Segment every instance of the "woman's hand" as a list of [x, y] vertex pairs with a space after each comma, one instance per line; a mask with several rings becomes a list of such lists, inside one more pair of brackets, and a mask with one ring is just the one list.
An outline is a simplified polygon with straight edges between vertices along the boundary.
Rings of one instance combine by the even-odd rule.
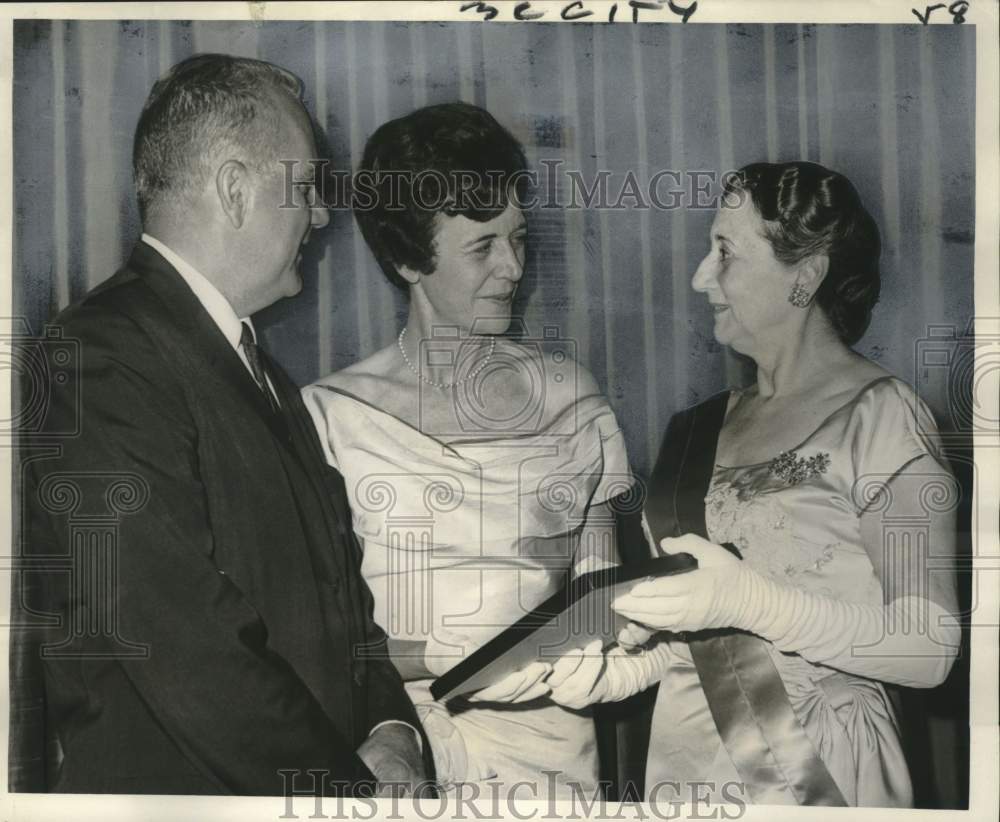
[[607, 682], [602, 675], [605, 669], [605, 659], [602, 650], [602, 642], [599, 638], [581, 649], [574, 649], [557, 660], [547, 681], [551, 691], [549, 699], [567, 708], [580, 709], [603, 700]]
[[618, 644], [602, 654], [602, 640], [596, 640], [584, 648], [569, 653], [556, 662], [548, 682], [552, 690], [550, 697], [553, 701], [568, 708], [579, 709], [598, 703], [624, 700], [649, 687], [665, 675], [671, 663], [669, 643], [661, 642], [638, 653], [631, 653]]
[[525, 702], [544, 696], [549, 693], [550, 688], [546, 681], [554, 666], [548, 663], [537, 661], [505, 677], [495, 684], [473, 694], [469, 699], [476, 702], [498, 702], [511, 704]]
[[650, 629], [645, 626], [635, 622], [629, 622], [625, 627], [620, 630], [617, 636], [617, 641], [620, 646], [627, 651], [633, 651], [637, 650], [648, 643], [651, 638], [656, 634], [656, 631]]
[[659, 630], [680, 631], [694, 631], [711, 628], [730, 627], [734, 602], [731, 596], [736, 580], [743, 567], [741, 561], [724, 548], [692, 534], [680, 537], [663, 539], [659, 545], [668, 553], [688, 553], [698, 561], [698, 568], [689, 572], [640, 582], [627, 594], [615, 599], [611, 604], [615, 611], [642, 625]]
[[[552, 670], [551, 663], [535, 662], [503, 678], [499, 681], [469, 697], [471, 701], [514, 703], [524, 702], [546, 695], [550, 689], [544, 680]], [[438, 626], [427, 641], [425, 648], [425, 665], [432, 674], [440, 676], [473, 653], [479, 646], [467, 635]]]

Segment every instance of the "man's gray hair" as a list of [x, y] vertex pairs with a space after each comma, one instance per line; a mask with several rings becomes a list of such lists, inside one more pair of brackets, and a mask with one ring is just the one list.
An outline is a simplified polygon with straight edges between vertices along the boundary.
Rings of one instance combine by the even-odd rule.
[[281, 115], [277, 108], [277, 98], [284, 93], [297, 101], [301, 97], [302, 81], [290, 72], [265, 61], [219, 54], [199, 54], [176, 64], [153, 86], [137, 125], [133, 150], [133, 169], [140, 214], [144, 222], [151, 211], [163, 205], [178, 205], [203, 188], [220, 161], [236, 158], [258, 171], [274, 170], [277, 159], [276, 135], [281, 134]]

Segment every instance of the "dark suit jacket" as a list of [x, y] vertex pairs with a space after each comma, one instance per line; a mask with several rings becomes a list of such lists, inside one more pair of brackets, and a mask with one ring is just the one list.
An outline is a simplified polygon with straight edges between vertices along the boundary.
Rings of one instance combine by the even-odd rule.
[[26, 477], [27, 551], [45, 567], [39, 611], [60, 615], [43, 652], [48, 707], [65, 753], [54, 791], [67, 792], [282, 794], [291, 769], [296, 791], [311, 788], [310, 768], [329, 772], [328, 781], [346, 780], [355, 792], [371, 775], [354, 752], [377, 722], [396, 718], [420, 726], [394, 665], [380, 652], [385, 634], [372, 622], [372, 598], [360, 574], [360, 560], [340, 475], [325, 464], [315, 431], [294, 385], [277, 365], [266, 362], [283, 408], [275, 417], [249, 372], [177, 272], [153, 249], [140, 243], [124, 268], [57, 319], [65, 338], [80, 340], [79, 376], [53, 382], [46, 430], [66, 431], [78, 417], [80, 435], [62, 438], [60, 455], [32, 461]]

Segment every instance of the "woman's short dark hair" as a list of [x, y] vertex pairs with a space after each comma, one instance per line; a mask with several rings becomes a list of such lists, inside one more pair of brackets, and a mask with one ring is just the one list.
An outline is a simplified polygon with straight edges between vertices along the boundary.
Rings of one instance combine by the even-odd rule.
[[856, 189], [845, 176], [815, 163], [791, 162], [775, 164], [756, 163], [745, 166], [728, 180], [726, 192], [748, 192], [765, 225], [765, 234], [778, 261], [793, 265], [815, 254], [825, 254], [829, 261], [828, 271], [814, 297], [842, 340], [849, 345], [858, 341], [869, 326], [873, 309], [879, 298], [881, 284], [879, 266], [881, 239], [877, 224], [864, 206]]
[[403, 289], [409, 284], [397, 271], [401, 265], [427, 275], [436, 268], [434, 241], [437, 215], [458, 216], [485, 223], [502, 213], [510, 202], [522, 202], [527, 182], [526, 161], [523, 148], [516, 138], [483, 109], [466, 103], [450, 103], [424, 107], [384, 124], [368, 139], [354, 182], [353, 207], [361, 232], [389, 281]]

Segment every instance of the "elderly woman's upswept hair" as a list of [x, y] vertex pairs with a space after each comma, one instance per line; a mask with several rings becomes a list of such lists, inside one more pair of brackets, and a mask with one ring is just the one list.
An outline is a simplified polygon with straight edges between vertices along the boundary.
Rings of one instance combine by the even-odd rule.
[[858, 192], [845, 176], [814, 163], [792, 162], [776, 164], [757, 163], [744, 166], [725, 184], [728, 192], [748, 192], [765, 225], [765, 232], [777, 259], [791, 266], [815, 254], [825, 254], [829, 260], [828, 272], [814, 297], [840, 338], [849, 345], [858, 341], [869, 326], [873, 309], [878, 300], [881, 286], [879, 266], [881, 239], [877, 225], [862, 203]]
[[301, 96], [302, 82], [290, 72], [267, 62], [221, 54], [199, 54], [178, 63], [154, 84], [138, 122], [133, 145], [133, 168], [140, 214], [144, 221], [151, 208], [161, 200], [180, 201], [204, 185], [213, 169], [213, 163], [226, 153], [259, 171], [272, 168], [278, 159], [275, 136], [280, 133], [281, 116], [276, 107], [276, 95], [285, 94], [296, 101]]
[[502, 213], [510, 202], [523, 202], [527, 182], [526, 159], [521, 144], [484, 109], [465, 103], [450, 103], [425, 107], [380, 126], [368, 140], [355, 179], [353, 209], [362, 233], [388, 280], [402, 289], [409, 285], [397, 270], [401, 265], [427, 275], [436, 267], [434, 240], [437, 215], [458, 216], [485, 223]]

